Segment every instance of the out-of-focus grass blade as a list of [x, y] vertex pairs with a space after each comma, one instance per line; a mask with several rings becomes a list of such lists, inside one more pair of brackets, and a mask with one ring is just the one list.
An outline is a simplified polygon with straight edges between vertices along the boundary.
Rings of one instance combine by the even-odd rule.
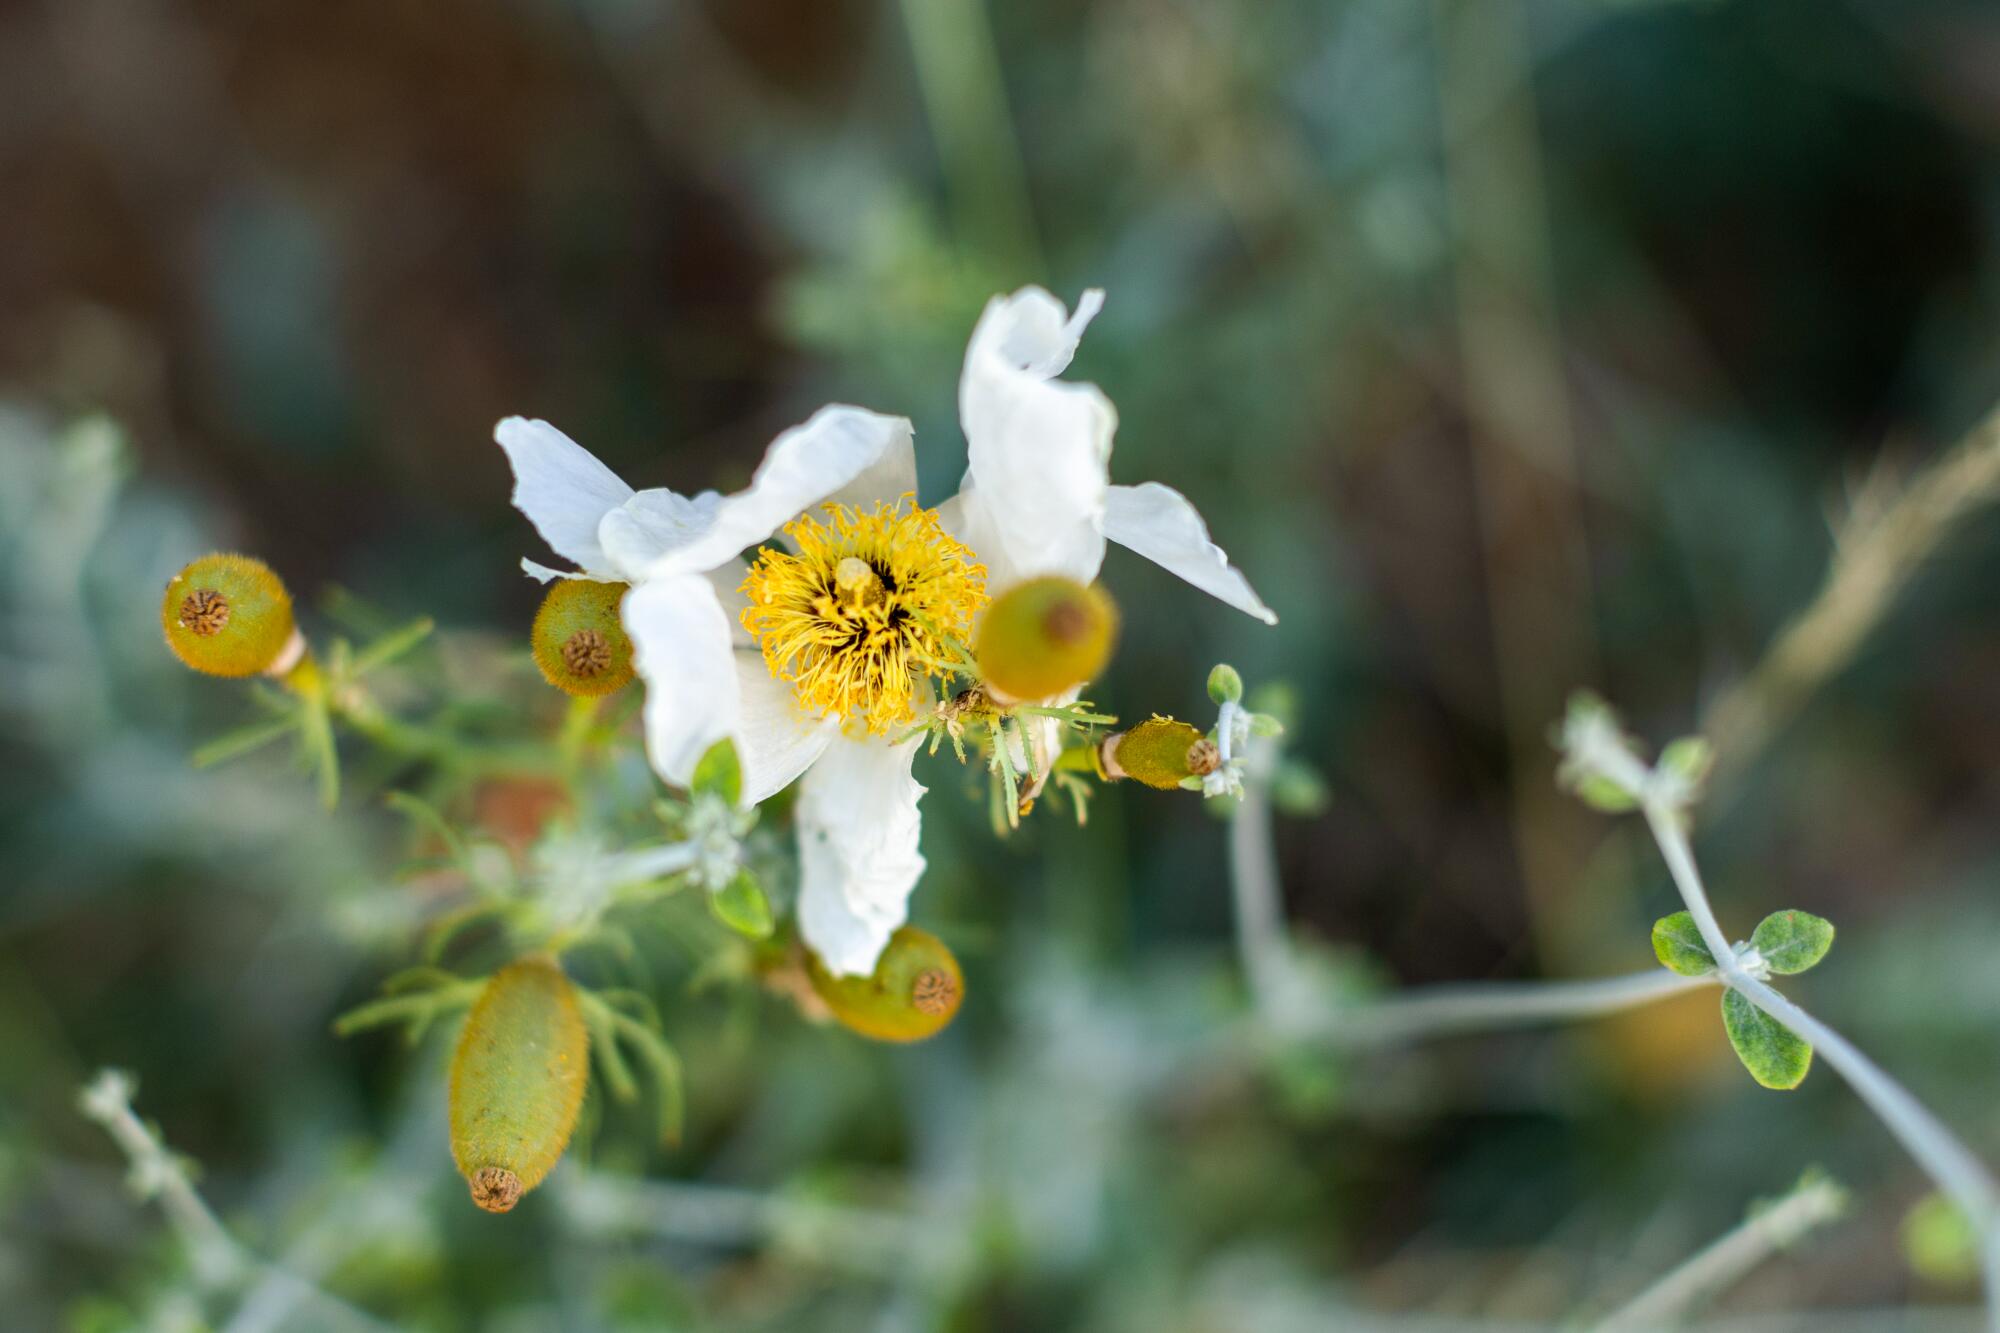
[[300, 720], [294, 713], [248, 725], [228, 732], [204, 744], [195, 750], [191, 758], [194, 768], [205, 769], [244, 756], [288, 735], [299, 728]]
[[352, 667], [353, 673], [358, 676], [398, 659], [424, 642], [435, 630], [435, 621], [429, 617], [420, 617], [375, 640], [355, 656]]

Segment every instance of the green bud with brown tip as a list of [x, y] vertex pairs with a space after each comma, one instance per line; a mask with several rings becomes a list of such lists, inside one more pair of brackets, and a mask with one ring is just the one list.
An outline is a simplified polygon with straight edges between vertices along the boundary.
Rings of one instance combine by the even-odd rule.
[[245, 677], [290, 667], [304, 646], [298, 641], [291, 599], [283, 581], [264, 563], [248, 556], [215, 553], [190, 563], [167, 583], [162, 602], [162, 624], [168, 646], [183, 663], [196, 671], [223, 677]]
[[547, 682], [571, 696], [593, 698], [611, 694], [632, 681], [634, 674], [632, 648], [618, 612], [629, 585], [578, 579], [553, 580], [536, 616], [531, 634], [533, 656]]
[[449, 1087], [450, 1142], [455, 1163], [469, 1184], [474, 1202], [485, 1212], [504, 1213], [543, 1180], [563, 1154], [576, 1123], [588, 1077], [589, 1038], [574, 986], [554, 960], [538, 956], [521, 959], [495, 972], [484, 985], [465, 1022], [451, 1064]]
[[907, 924], [894, 933], [870, 975], [833, 977], [815, 953], [806, 950], [807, 969], [812, 988], [841, 1024], [855, 1032], [877, 1040], [904, 1043], [921, 1041], [946, 1028], [959, 1009], [964, 993], [964, 977], [955, 956], [935, 935]]
[[1106, 776], [1115, 779], [1128, 777], [1157, 789], [1179, 789], [1188, 777], [1200, 777], [1216, 770], [1220, 763], [1219, 748], [1193, 725], [1172, 719], [1157, 716], [1127, 731], [1107, 737], [1099, 753]]
[[976, 635], [975, 656], [987, 687], [1013, 702], [1047, 699], [1093, 680], [1109, 660], [1117, 637], [1118, 618], [1115, 606], [1101, 589], [1058, 576], [1044, 576], [1013, 586], [991, 603], [982, 616]]

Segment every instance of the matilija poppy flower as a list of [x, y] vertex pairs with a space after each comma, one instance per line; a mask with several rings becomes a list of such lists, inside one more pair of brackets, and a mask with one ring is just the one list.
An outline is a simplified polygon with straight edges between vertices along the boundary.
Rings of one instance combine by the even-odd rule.
[[[632, 583], [621, 610], [646, 687], [645, 732], [652, 765], [667, 781], [685, 786], [702, 754], [724, 736], [734, 740], [743, 767], [743, 802], [756, 804], [803, 776], [797, 812], [802, 867], [798, 916], [803, 937], [835, 975], [866, 975], [906, 914], [908, 898], [923, 870], [918, 802], [925, 791], [910, 771], [921, 736], [905, 739], [918, 720], [947, 635], [964, 641], [987, 598], [1028, 577], [1056, 574], [1087, 584], [1097, 576], [1108, 539], [1140, 553], [1210, 594], [1270, 624], [1276, 619], [1214, 542], [1190, 501], [1165, 485], [1112, 486], [1107, 472], [1117, 414], [1097, 387], [1060, 380], [1103, 296], [1088, 290], [1072, 316], [1049, 292], [1033, 287], [990, 301], [969, 342], [958, 398], [969, 463], [960, 493], [936, 509], [918, 508], [911, 423], [851, 406], [831, 406], [775, 439], [747, 489], [732, 495], [634, 491], [551, 425], [510, 417], [495, 432], [516, 470], [515, 502], [581, 576]], [[745, 570], [742, 553], [783, 533], [782, 544], [762, 547]], [[539, 578], [558, 572], [523, 562]]]

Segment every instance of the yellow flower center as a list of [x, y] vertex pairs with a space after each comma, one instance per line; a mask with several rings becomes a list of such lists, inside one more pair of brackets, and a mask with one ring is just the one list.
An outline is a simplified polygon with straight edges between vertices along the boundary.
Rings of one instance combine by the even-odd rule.
[[771, 675], [792, 685], [801, 708], [817, 716], [856, 717], [873, 733], [884, 734], [915, 719], [914, 688], [917, 676], [941, 676], [947, 638], [965, 639], [975, 612], [986, 602], [985, 569], [967, 548], [942, 531], [935, 511], [916, 507], [910, 495], [868, 513], [836, 503], [824, 506], [826, 521], [803, 515], [784, 529], [798, 547], [797, 555], [768, 547], [753, 564], [742, 589], [750, 601], [741, 622], [758, 641]]

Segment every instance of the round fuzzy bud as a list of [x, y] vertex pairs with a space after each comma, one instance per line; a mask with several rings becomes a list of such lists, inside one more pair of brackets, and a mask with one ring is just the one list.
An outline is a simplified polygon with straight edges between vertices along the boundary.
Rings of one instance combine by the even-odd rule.
[[1106, 773], [1112, 778], [1130, 777], [1152, 787], [1177, 790], [1184, 779], [1214, 771], [1219, 763], [1219, 752], [1194, 725], [1168, 718], [1156, 717], [1105, 740], [1101, 753]]
[[455, 1164], [468, 1181], [475, 1204], [487, 1212], [503, 1213], [543, 1180], [562, 1155], [576, 1123], [588, 1076], [588, 1034], [572, 983], [553, 960], [540, 956], [520, 959], [491, 975], [467, 1017], [454, 1054], [449, 1079], [450, 1139]]
[[167, 645], [184, 664], [203, 673], [226, 677], [245, 677], [290, 666], [302, 645], [297, 639], [291, 599], [281, 579], [263, 562], [239, 554], [210, 554], [188, 565], [167, 583], [162, 603], [162, 621]]
[[1229, 664], [1218, 664], [1212, 669], [1207, 682], [1207, 690], [1212, 701], [1218, 705], [1240, 702], [1244, 688], [1240, 674]]
[[1116, 639], [1118, 620], [1115, 606], [1101, 589], [1058, 576], [1046, 576], [1018, 584], [999, 596], [986, 610], [978, 626], [975, 657], [987, 685], [1013, 702], [1046, 699], [1094, 679], [1108, 661]]
[[535, 618], [531, 636], [534, 659], [548, 683], [572, 696], [597, 697], [615, 692], [633, 679], [632, 650], [618, 612], [628, 585], [580, 579], [553, 580]]
[[888, 1042], [916, 1042], [930, 1037], [948, 1025], [958, 1010], [964, 995], [964, 976], [954, 955], [936, 936], [907, 924], [893, 934], [870, 976], [831, 976], [815, 953], [807, 950], [807, 966], [812, 988], [840, 1023], [861, 1035]]

